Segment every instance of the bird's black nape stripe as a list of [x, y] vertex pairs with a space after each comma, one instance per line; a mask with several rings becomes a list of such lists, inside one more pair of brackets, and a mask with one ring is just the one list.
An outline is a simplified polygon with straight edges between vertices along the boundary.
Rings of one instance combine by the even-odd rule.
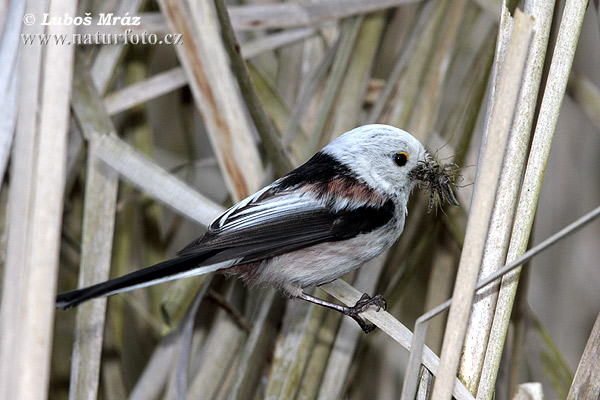
[[297, 187], [304, 184], [323, 183], [327, 183], [333, 179], [340, 176], [352, 179], [356, 179], [356, 175], [346, 166], [341, 163], [332, 156], [322, 151], [320, 151], [304, 164], [289, 173], [278, 182], [277, 189], [282, 190]]
[[144, 269], [132, 272], [123, 276], [84, 288], [71, 291], [59, 294], [56, 298], [56, 307], [64, 309], [76, 306], [86, 301], [94, 298], [101, 297], [113, 292], [123, 289], [162, 279], [166, 277], [189, 271], [197, 267], [200, 263], [218, 252], [218, 250], [178, 257], [159, 263]]

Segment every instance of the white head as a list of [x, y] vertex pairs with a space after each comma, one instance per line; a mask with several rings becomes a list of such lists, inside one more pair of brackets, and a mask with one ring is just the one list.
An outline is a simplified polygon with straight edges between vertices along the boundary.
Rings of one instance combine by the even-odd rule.
[[386, 125], [374, 124], [359, 127], [345, 133], [325, 147], [323, 151], [333, 156], [353, 171], [357, 176], [375, 189], [392, 196], [403, 194], [408, 195], [417, 182], [409, 177], [409, 172], [415, 168], [419, 160], [426, 160], [428, 154], [421, 143], [410, 134], [400, 129]]

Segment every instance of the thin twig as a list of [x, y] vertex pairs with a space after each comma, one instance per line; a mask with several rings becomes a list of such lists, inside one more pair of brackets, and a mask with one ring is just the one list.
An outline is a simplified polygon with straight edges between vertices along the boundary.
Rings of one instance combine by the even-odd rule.
[[211, 289], [208, 293], [207, 298], [213, 302], [227, 312], [238, 325], [241, 328], [247, 333], [251, 333], [252, 327], [248, 321], [244, 317], [226, 298], [219, 293]]

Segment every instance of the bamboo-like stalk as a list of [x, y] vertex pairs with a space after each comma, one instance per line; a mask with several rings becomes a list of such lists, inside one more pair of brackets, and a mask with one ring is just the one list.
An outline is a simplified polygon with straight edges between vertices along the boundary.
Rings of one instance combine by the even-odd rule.
[[[390, 314], [382, 310], [368, 309], [361, 314], [403, 347], [411, 351], [412, 332]], [[363, 294], [347, 283], [339, 279], [319, 287], [348, 306], [353, 306], [360, 298]], [[424, 366], [436, 376], [440, 373], [439, 359], [428, 347], [424, 347], [422, 362]], [[459, 380], [455, 378], [452, 394], [458, 399], [473, 399], [473, 396]]]
[[313, 25], [335, 19], [340, 19], [356, 15], [361, 15], [420, 1], [421, 0], [379, 0], [375, 1], [353, 0], [326, 0], [318, 2], [310, 2], [271, 4], [260, 4], [240, 6], [229, 6], [229, 10], [232, 22], [237, 30], [278, 29]]
[[[554, 6], [552, 2], [542, 1], [540, 2], [528, 2], [525, 12], [534, 17], [534, 35], [525, 68], [516, 115], [512, 125], [505, 160], [498, 185], [499, 190], [495, 200], [489, 231], [480, 268], [480, 278], [485, 277], [502, 266], [505, 260], [520, 187], [520, 182], [530, 140], [530, 133], [540, 82]], [[499, 287], [499, 283], [476, 292], [463, 349], [459, 375], [473, 393], [476, 393], [483, 364]], [[498, 73], [501, 75], [513, 65], [500, 64]], [[488, 129], [492, 126], [487, 124]]]
[[[282, 49], [277, 52], [277, 69], [274, 75], [274, 85], [276, 86], [281, 97], [286, 104], [293, 104], [301, 86], [302, 79], [297, 79], [303, 75], [303, 61], [306, 57], [305, 52], [309, 51], [311, 41], [305, 41]], [[303, 30], [308, 28], [299, 28]]]
[[[285, 132], [290, 125], [292, 116], [288, 107], [280, 96], [277, 89], [265, 74], [250, 62], [248, 68], [261, 103], [279, 132]], [[293, 165], [299, 165], [304, 156], [305, 150], [308, 142], [306, 134], [302, 130], [301, 126], [298, 126], [292, 140], [288, 144], [283, 140], [281, 141], [283, 146], [289, 146], [289, 151], [286, 157], [290, 158]]]
[[21, 31], [21, 19], [25, 12], [26, 1], [11, 1], [4, 16], [5, 20], [4, 25], [0, 20], [0, 26], [2, 26], [2, 34], [0, 38], [0, 65], [5, 66], [0, 71], [0, 107], [3, 111], [3, 117], [0, 121], [0, 179], [3, 179], [8, 163], [15, 130], [18, 111], [17, 104], [17, 99], [19, 68], [19, 34]]
[[[109, 275], [115, 216], [118, 181], [116, 172], [109, 167], [96, 156], [96, 140], [99, 135], [115, 134], [111, 120], [103, 109], [100, 98], [80, 58], [75, 76], [73, 100], [73, 105], [76, 116], [81, 118], [80, 123], [83, 133], [89, 141], [82, 246], [82, 252], [78, 286], [83, 287], [106, 280]], [[106, 306], [106, 298], [81, 305], [77, 310], [74, 345], [72, 359], [72, 366], [69, 395], [71, 399], [96, 399], [100, 372], [100, 356], [102, 347]]]
[[358, 118], [351, 116], [359, 116], [366, 92], [367, 84], [377, 51], [377, 45], [381, 40], [381, 36], [383, 32], [385, 17], [385, 13], [377, 13], [366, 16], [360, 25], [355, 46], [341, 85], [336, 106], [333, 110], [332, 123], [328, 130], [328, 142], [334, 139], [342, 133], [355, 127], [359, 122]]
[[307, 364], [319, 329], [326, 311], [323, 307], [316, 307], [312, 304], [300, 301], [289, 303], [285, 313], [281, 332], [276, 343], [272, 367], [267, 380], [264, 397], [268, 399], [284, 399], [293, 398], [297, 392], [298, 386]]
[[[535, 246], [516, 259], [477, 283], [476, 289], [483, 288], [498, 279], [528, 262], [535, 256], [549, 247], [572, 234], [591, 222], [600, 217], [600, 206], [599, 206], [553, 235]], [[415, 326], [415, 332], [412, 339], [411, 352], [403, 389], [403, 399], [414, 397], [423, 351], [425, 336], [427, 328], [427, 322], [449, 308], [452, 302], [452, 298], [427, 312], [417, 319]], [[413, 389], [404, 389], [408, 387]]]
[[[355, 350], [362, 334], [360, 330], [355, 327], [355, 321], [345, 317], [342, 321], [339, 331], [327, 362], [327, 367], [322, 376], [322, 380], [317, 399], [322, 400], [342, 398], [342, 391], [348, 375]], [[358, 287], [366, 293], [373, 293], [382, 271], [387, 254], [386, 252], [368, 263], [359, 271], [355, 280], [354, 285]]]
[[[554, 132], [567, 83], [580, 31], [586, 4], [586, 1], [570, 1], [566, 5], [546, 85], [523, 182], [523, 187], [517, 208], [514, 226], [506, 261], [512, 261], [525, 252], [529, 238], [546, 165], [549, 155]], [[478, 397], [484, 399], [492, 399], [494, 391], [495, 383], [512, 307], [518, 283], [519, 268], [512, 273], [503, 277], [488, 346], [481, 376], [481, 382], [478, 392]]]
[[432, 394], [433, 398], [448, 399], [451, 395], [467, 326], [469, 313], [479, 270], [479, 264], [483, 254], [485, 237], [489, 227], [493, 201], [496, 195], [499, 176], [510, 129], [518, 97], [524, 66], [532, 34], [532, 19], [517, 11], [515, 18], [515, 25], [509, 46], [506, 63], [514, 68], [502, 75], [496, 106], [492, 115], [494, 119], [490, 124], [490, 131], [484, 151], [478, 179], [474, 191], [470, 215], [453, 295], [454, 300], [449, 313], [440, 360], [440, 373], [437, 377]]
[[163, 391], [168, 375], [172, 369], [172, 366], [175, 356], [177, 341], [179, 334], [176, 330], [163, 337], [161, 341], [156, 347], [141, 376], [129, 395], [129, 400], [144, 400], [158, 397]]
[[[231, 61], [233, 71], [236, 77], [241, 90], [241, 94], [244, 100], [264, 145], [269, 154], [277, 173], [282, 176], [292, 168], [292, 164], [286, 150], [281, 143], [280, 136], [276, 130], [272, 122], [266, 114], [259, 100], [254, 87], [251, 81], [249, 73], [243, 59], [239, 53], [239, 45], [234, 34], [226, 7], [222, 0], [214, 0], [216, 11], [219, 21], [224, 41], [224, 46], [228, 54]], [[253, 187], [254, 191], [259, 187]]]
[[158, 74], [144, 81], [129, 86], [116, 92], [112, 92], [104, 98], [104, 105], [109, 115], [114, 115], [121, 112], [172, 91], [186, 85], [187, 83], [184, 72], [181, 67], [175, 67], [170, 70]]
[[263, 177], [262, 167], [256, 144], [252, 136], [250, 122], [226, 58], [226, 52], [219, 34], [217, 17], [208, 2], [192, 2], [185, 0], [161, 0], [159, 3], [173, 30], [187, 37], [182, 46], [175, 46], [185, 71], [200, 113], [203, 117], [204, 122], [228, 188], [235, 200], [241, 200], [259, 188]]
[[242, 348], [240, 352], [239, 364], [236, 371], [237, 373], [228, 395], [228, 400], [233, 400], [252, 399], [257, 383], [260, 379], [260, 374], [267, 360], [264, 356], [274, 339], [276, 333], [273, 321], [277, 319], [281, 313], [281, 301], [275, 297], [279, 295], [271, 288], [266, 295], [260, 299], [260, 304], [257, 318], [254, 322], [252, 331]]
[[[9, 239], [0, 322], [3, 327], [0, 342], [0, 397], [29, 400], [47, 398], [49, 379], [55, 292], [57, 277], [66, 165], [70, 94], [73, 65], [74, 47], [50, 43], [44, 49], [43, 59], [41, 46], [23, 54], [21, 75], [30, 77], [33, 84], [40, 84], [39, 89], [25, 84], [20, 88], [22, 99], [19, 109], [19, 126], [13, 156], [15, 180], [20, 183], [11, 186], [10, 201], [11, 210]], [[47, 10], [45, 1], [30, 7], [26, 11], [47, 12], [52, 16], [68, 14], [73, 15], [76, 11], [76, 1], [51, 1]], [[47, 34], [68, 35], [75, 31], [73, 25], [53, 25], [48, 27]], [[31, 90], [31, 94], [24, 91]]]
[[[206, 342], [203, 347], [201, 353], [202, 357], [199, 370], [191, 377], [191, 379], [187, 392], [187, 398], [214, 398], [217, 394], [233, 362], [238, 354], [240, 348], [245, 334], [243, 330], [233, 321], [231, 317], [221, 310], [218, 314], [210, 332], [207, 335]], [[235, 288], [235, 284], [231, 284], [231, 289]], [[181, 349], [184, 351], [190, 351], [187, 349]]]
[[567, 397], [568, 400], [583, 399], [592, 399], [600, 397], [600, 313], [594, 324], [586, 345], [581, 358], [572, 384]]
[[203, 196], [183, 182], [160, 167], [114, 135], [107, 135], [98, 139], [98, 146], [97, 153], [99, 157], [133, 184], [144, 190], [166, 205], [178, 211], [192, 220], [206, 226], [215, 218], [222, 213], [223, 208]]
[[363, 22], [363, 17], [358, 17], [344, 21], [341, 34], [334, 59], [332, 64], [331, 71], [324, 86], [324, 91], [320, 106], [307, 147], [305, 151], [304, 157], [308, 157], [315, 153], [322, 145], [327, 132], [326, 128], [333, 103], [343, 79], [352, 51], [355, 46], [356, 40], [360, 27]]
[[[86, 197], [87, 201], [84, 217], [84, 232], [79, 287], [88, 286], [108, 279], [109, 272], [116, 201], [117, 181], [117, 174], [94, 155], [94, 147], [92, 140], [88, 157], [88, 173], [86, 181]], [[106, 299], [101, 299], [96, 301], [87, 303], [78, 308], [75, 335], [75, 342], [72, 359], [72, 373], [69, 392], [71, 399], [96, 399], [100, 368], [100, 358], [104, 328], [104, 318], [106, 307]]]
[[[431, 266], [431, 272], [428, 284], [424, 308], [428, 310], [434, 307], [447, 299], [451, 295], [452, 289], [452, 281], [454, 277], [456, 258], [450, 250], [443, 246], [436, 249], [436, 256]], [[427, 342], [432, 349], [438, 353], [441, 347], [446, 319], [445, 318], [438, 318], [430, 323], [428, 331]]]
[[[325, 376], [324, 374], [331, 354], [334, 342], [340, 333], [341, 323], [348, 319], [339, 313], [327, 313], [326, 311], [324, 320], [317, 333], [313, 347], [300, 382], [299, 382], [296, 400], [309, 400], [316, 399], [321, 386], [324, 382]], [[339, 365], [340, 370], [345, 365]]]
[[[98, 92], [102, 94], [107, 91], [115, 73], [117, 65], [127, 46], [103, 46], [97, 54], [91, 67], [91, 76]], [[122, 1], [115, 14], [122, 17], [128, 13], [134, 15], [140, 8], [145, 0], [132, 0], [130, 1]], [[94, 23], [94, 28], [98, 28], [98, 24]], [[122, 34], [122, 30], [118, 33]]]
[[[429, 19], [424, 26], [416, 25], [414, 29], [420, 35], [415, 45], [414, 52], [406, 69], [401, 78], [394, 96], [389, 99], [390, 105], [387, 111], [382, 115], [382, 119], [388, 123], [401, 127], [407, 127], [410, 121], [413, 117], [412, 113], [418, 100], [425, 73], [435, 51], [436, 40], [438, 39], [443, 28], [443, 22], [452, 3], [445, 0], [431, 4], [431, 9], [426, 6], [421, 9], [423, 13], [429, 14]], [[417, 136], [417, 140], [424, 138]]]
[[[39, 129], [39, 121], [34, 117], [39, 110], [40, 82], [41, 76], [40, 69], [42, 62], [42, 46], [28, 46], [23, 48], [18, 66], [22, 75], [27, 74], [30, 79], [19, 81], [19, 118], [17, 122], [12, 159], [12, 176], [21, 183], [10, 188], [8, 203], [7, 230], [8, 234], [5, 265], [3, 269], [2, 298], [0, 305], [0, 324], [11, 329], [1, 329], [0, 334], [0, 392], [2, 398], [13, 398], [25, 389], [18, 382], [18, 369], [27, 367], [19, 354], [19, 342], [22, 338], [26, 318], [19, 310], [26, 302], [26, 284], [30, 266], [24, 263], [27, 252], [26, 241], [32, 226], [32, 212], [30, 204], [33, 200], [34, 171], [36, 154], [35, 149], [36, 136]], [[32, 13], [41, 13], [47, 10], [48, 2], [42, 1], [28, 4], [26, 11]], [[38, 33], [40, 29], [33, 26], [24, 27], [23, 33]]]
[[[314, 126], [317, 123], [313, 121], [314, 117], [310, 118], [310, 122], [306, 121], [308, 117], [306, 114], [310, 107], [311, 103], [322, 82], [326, 80], [325, 76], [327, 71], [337, 56], [339, 43], [344, 39], [340, 37], [336, 45], [330, 47], [325, 53], [318, 64], [309, 73], [301, 86], [297, 101], [292, 108], [291, 113], [290, 120], [285, 131], [284, 138], [284, 143], [289, 146], [296, 138], [299, 126], [306, 127]], [[308, 145], [298, 151], [300, 155], [306, 154]], [[323, 92], [328, 93], [328, 89]]]
[[387, 80], [386, 85], [369, 114], [366, 122], [373, 123], [378, 122], [388, 101], [399, 81], [401, 74], [404, 70], [411, 56], [419, 38], [427, 23], [431, 12], [435, 5], [433, 2], [426, 2], [419, 10], [417, 18], [410, 29], [406, 43]]
[[[452, 115], [446, 122], [442, 130], [447, 138], [452, 138], [455, 143], [454, 150], [455, 154], [452, 161], [458, 165], [463, 165], [466, 156], [468, 145], [473, 135], [477, 118], [486, 90], [486, 83], [489, 79], [494, 53], [493, 43], [495, 36], [490, 32], [489, 37], [484, 41], [478, 54], [469, 70], [473, 72], [470, 76], [471, 81], [464, 87], [463, 92], [460, 96], [461, 100]], [[448, 244], [444, 243], [436, 249], [436, 255], [431, 268], [432, 270], [428, 284], [427, 296], [424, 309], [431, 309], [436, 305], [441, 303], [451, 295], [455, 258], [449, 248]], [[428, 339], [434, 349], [439, 351], [443, 337], [443, 329], [445, 325], [445, 318], [440, 318], [431, 322], [428, 332]], [[461, 209], [454, 208], [446, 211], [450, 226], [456, 226], [463, 218]], [[452, 236], [461, 247], [464, 234], [464, 227], [462, 227], [459, 234], [456, 230]], [[465, 205], [466, 200], [460, 202]]]
[[266, 52], [278, 49], [278, 48], [290, 45], [313, 36], [318, 32], [314, 29], [310, 28], [300, 28], [276, 33], [260, 38], [251, 41], [245, 42], [241, 44], [242, 50], [242, 56], [246, 59], [250, 59]]
[[427, 70], [418, 100], [414, 106], [419, 112], [414, 113], [408, 127], [409, 131], [418, 137], [423, 138], [428, 137], [437, 118], [441, 101], [441, 95], [450, 63], [449, 60], [454, 49], [459, 31], [465, 12], [467, 4], [465, 0], [454, 0], [451, 5], [449, 11], [445, 17], [444, 26], [440, 33], [441, 37], [439, 42], [436, 45], [436, 49], [429, 64], [427, 66]]

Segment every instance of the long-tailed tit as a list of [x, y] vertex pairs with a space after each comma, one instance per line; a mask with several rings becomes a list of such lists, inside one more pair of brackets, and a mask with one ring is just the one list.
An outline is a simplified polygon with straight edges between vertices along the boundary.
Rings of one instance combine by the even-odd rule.
[[[366, 323], [358, 314], [370, 306], [385, 307], [385, 301], [381, 295], [371, 297], [366, 294], [352, 307], [342, 306], [319, 299], [304, 292], [304, 288], [329, 282], [354, 269], [388, 249], [398, 238], [403, 231], [409, 195], [417, 182], [432, 178], [431, 171], [424, 167], [431, 160], [421, 143], [405, 131], [387, 125], [366, 125], [347, 132], [321, 150], [303, 165], [229, 209], [211, 223], [206, 233], [179, 252], [177, 257], [99, 284], [57, 295], [56, 306], [60, 308], [72, 307], [92, 298], [107, 296], [175, 279], [218, 271], [239, 276], [249, 285], [264, 284], [273, 286], [289, 297], [303, 299], [341, 312], [355, 319], [366, 333], [372, 331], [374, 326]], [[449, 203], [456, 203], [450, 188], [444, 187]]]

